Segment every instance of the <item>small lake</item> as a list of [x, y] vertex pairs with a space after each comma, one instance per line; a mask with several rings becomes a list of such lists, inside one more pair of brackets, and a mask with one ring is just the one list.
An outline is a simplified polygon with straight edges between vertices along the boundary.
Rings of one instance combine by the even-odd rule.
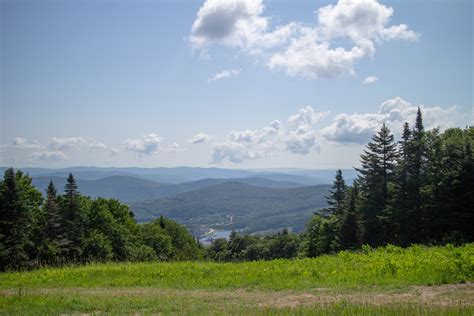
[[206, 245], [211, 244], [213, 240], [220, 238], [230, 239], [229, 238], [229, 237], [232, 231], [230, 230], [216, 230], [211, 233], [203, 235], [199, 238], [199, 239], [201, 243]]

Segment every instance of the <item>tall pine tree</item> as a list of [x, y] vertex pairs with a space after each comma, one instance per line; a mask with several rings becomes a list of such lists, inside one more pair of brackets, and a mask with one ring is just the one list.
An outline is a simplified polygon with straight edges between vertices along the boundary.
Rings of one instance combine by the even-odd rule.
[[367, 243], [373, 246], [382, 245], [386, 239], [386, 229], [383, 222], [380, 219], [388, 204], [389, 199], [388, 184], [392, 177], [396, 158], [397, 158], [396, 145], [394, 142], [394, 137], [387, 126], [384, 124], [378, 133], [374, 135], [361, 156], [361, 168], [355, 168], [359, 173], [358, 180], [360, 184], [362, 199], [361, 207], [363, 227], [362, 236], [362, 243]]
[[77, 261], [81, 259], [81, 243], [84, 237], [87, 219], [87, 217], [81, 206], [81, 198], [77, 184], [72, 174], [69, 174], [65, 187], [65, 193], [61, 200], [61, 211], [66, 234], [64, 236], [68, 241], [69, 246], [64, 248], [68, 260]]
[[52, 181], [50, 181], [46, 191], [46, 199], [41, 214], [40, 234], [42, 238], [39, 242], [38, 248], [39, 256], [38, 260], [47, 264], [58, 264], [61, 260], [61, 254], [65, 252], [69, 247], [71, 243], [66, 237], [65, 227], [62, 220], [60, 207], [58, 201], [57, 191]]
[[2, 181], [0, 188], [0, 249], [2, 249], [0, 256], [0, 269], [3, 270], [10, 268], [16, 269], [26, 265], [29, 259], [28, 252], [29, 232], [31, 221], [31, 215], [24, 200], [22, 200], [20, 189], [18, 185], [14, 169], [10, 168], [5, 171], [3, 183]]
[[425, 239], [426, 232], [423, 224], [424, 218], [424, 211], [422, 207], [422, 188], [425, 184], [426, 176], [426, 148], [425, 133], [423, 123], [421, 110], [418, 107], [415, 125], [412, 134], [412, 138], [409, 158], [408, 160], [410, 177], [409, 180], [409, 202], [411, 205], [412, 216], [411, 217], [411, 224], [412, 228], [410, 236], [411, 242], [419, 243]]
[[337, 217], [341, 216], [343, 212], [343, 206], [347, 189], [345, 182], [342, 175], [342, 172], [339, 168], [336, 172], [336, 176], [328, 196], [326, 198], [329, 207], [325, 209]]
[[347, 202], [343, 213], [339, 222], [338, 233], [338, 244], [341, 250], [351, 249], [355, 249], [358, 245], [357, 208], [358, 190], [357, 183], [354, 183], [353, 187], [349, 191], [349, 198]]

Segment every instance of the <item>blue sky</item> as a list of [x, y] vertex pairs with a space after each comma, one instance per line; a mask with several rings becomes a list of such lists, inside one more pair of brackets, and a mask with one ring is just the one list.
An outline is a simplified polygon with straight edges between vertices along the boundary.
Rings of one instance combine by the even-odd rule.
[[357, 165], [360, 152], [371, 133], [385, 121], [397, 133], [403, 121], [412, 121], [416, 106], [423, 106], [428, 127], [464, 126], [473, 122], [472, 50], [473, 46], [472, 1], [464, 1], [263, 1], [256, 0], [236, 1], [6, 1], [1, 1], [1, 96], [0, 165], [58, 167], [76, 165], [121, 166], [214, 166], [240, 168], [268, 168], [287, 167], [322, 168], [349, 167]]

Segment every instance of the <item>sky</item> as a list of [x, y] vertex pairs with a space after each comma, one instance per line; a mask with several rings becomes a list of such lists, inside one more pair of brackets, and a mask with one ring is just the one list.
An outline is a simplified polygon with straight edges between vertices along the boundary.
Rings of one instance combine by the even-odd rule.
[[385, 122], [398, 137], [404, 121], [413, 124], [417, 106], [422, 108], [426, 129], [473, 125], [473, 3], [468, 0], [441, 1], [311, 0], [290, 0], [124, 1], [101, 0], [87, 1], [1, 0], [0, 5], [0, 51], [0, 165], [17, 167], [116, 166], [163, 167], [186, 166], [238, 168], [349, 168], [358, 164], [360, 154], [371, 135]]

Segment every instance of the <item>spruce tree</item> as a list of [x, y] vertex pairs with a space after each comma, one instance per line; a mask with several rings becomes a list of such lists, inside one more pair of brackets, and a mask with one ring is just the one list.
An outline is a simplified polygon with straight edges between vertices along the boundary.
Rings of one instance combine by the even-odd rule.
[[61, 209], [63, 221], [66, 233], [64, 237], [67, 239], [68, 246], [63, 249], [68, 260], [75, 261], [80, 260], [81, 250], [81, 243], [84, 236], [87, 218], [81, 207], [80, 195], [77, 184], [72, 174], [70, 173], [67, 179], [64, 191], [66, 192], [62, 198]]
[[398, 152], [397, 163], [394, 170], [393, 181], [389, 187], [391, 191], [391, 198], [388, 203], [385, 214], [388, 227], [387, 238], [389, 242], [405, 246], [409, 244], [410, 236], [410, 230], [412, 207], [410, 203], [409, 168], [409, 163], [411, 155], [412, 141], [412, 134], [408, 123], [405, 121], [403, 129], [402, 138], [398, 145]]
[[346, 192], [347, 188], [340, 169], [336, 170], [336, 176], [330, 191], [329, 192], [329, 196], [325, 196], [329, 207], [325, 209], [337, 217], [342, 216], [343, 210], [343, 206]]
[[47, 254], [49, 258], [45, 258], [48, 263], [56, 263], [60, 258], [61, 253], [70, 246], [71, 242], [65, 237], [66, 233], [64, 229], [63, 221], [61, 217], [60, 208], [58, 202], [57, 190], [51, 180], [46, 191], [46, 200], [44, 206], [45, 220], [44, 229], [44, 233], [49, 251]]
[[411, 219], [412, 223], [412, 234], [411, 241], [416, 243], [421, 242], [424, 238], [425, 232], [425, 228], [423, 224], [423, 218], [424, 216], [422, 206], [422, 188], [425, 184], [426, 168], [426, 150], [425, 133], [423, 123], [421, 110], [418, 107], [415, 126], [412, 133], [412, 141], [411, 152], [408, 160], [410, 172], [409, 187], [409, 202], [411, 205], [413, 215]]
[[17, 183], [15, 172], [13, 168], [8, 168], [4, 174], [4, 179], [1, 184], [0, 191], [0, 269], [3, 270], [10, 268], [16, 269], [26, 265], [29, 259], [27, 249], [29, 241], [29, 232], [31, 221], [31, 215], [26, 205], [25, 201], [22, 201], [20, 189]]
[[392, 178], [395, 165], [395, 159], [397, 158], [396, 145], [394, 142], [394, 137], [387, 126], [384, 123], [381, 129], [377, 134], [372, 136], [372, 141], [368, 143], [361, 157], [361, 168], [355, 168], [359, 173], [358, 180], [360, 184], [362, 199], [361, 207], [362, 215], [361, 221], [363, 222], [362, 243], [367, 243], [373, 246], [377, 246], [383, 244], [386, 239], [386, 229], [383, 222], [380, 219], [388, 204], [389, 199], [388, 184]]
[[349, 249], [355, 249], [358, 245], [357, 213], [356, 204], [357, 197], [358, 193], [357, 185], [356, 182], [350, 190], [349, 195], [349, 200], [340, 221], [338, 231], [338, 242], [340, 249], [344, 250]]

